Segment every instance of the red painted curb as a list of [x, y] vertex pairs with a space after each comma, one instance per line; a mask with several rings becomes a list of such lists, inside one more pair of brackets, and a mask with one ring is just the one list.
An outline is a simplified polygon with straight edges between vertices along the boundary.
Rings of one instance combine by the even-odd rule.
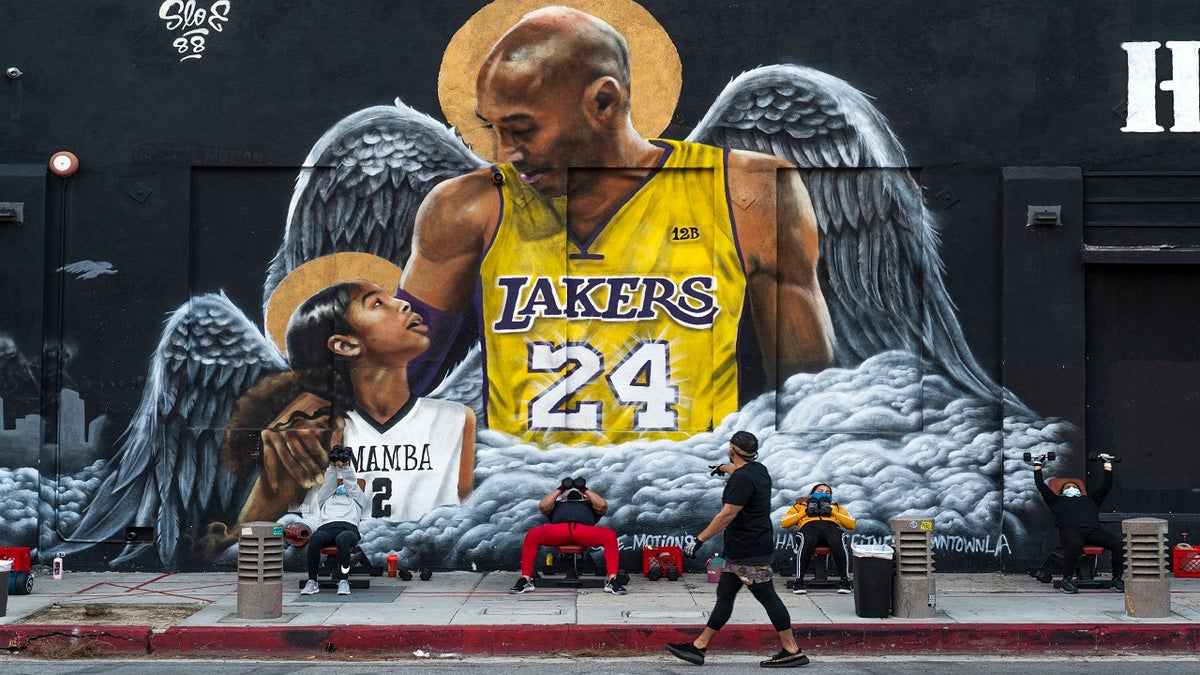
[[21, 652], [33, 655], [59, 656], [142, 655], [149, 653], [151, 628], [147, 626], [86, 626], [64, 625], [0, 625], [0, 642], [10, 652]]
[[[663, 651], [665, 643], [689, 640], [699, 632], [700, 626], [571, 625], [405, 626], [218, 627], [214, 626], [174, 627], [150, 636], [151, 653], [162, 655], [248, 656], [265, 655], [309, 656], [333, 653], [386, 655], [414, 653], [490, 655], [611, 652], [654, 653]], [[815, 653], [866, 654], [894, 653], [899, 654], [1038, 653], [1104, 653], [1122, 651], [1163, 654], [1195, 653], [1200, 643], [1200, 624], [1165, 624], [1122, 626], [1090, 624], [956, 624], [950, 625], [889, 623], [885, 624], [836, 624], [795, 630], [802, 647]], [[770, 652], [778, 649], [777, 635], [770, 626], [733, 625], [725, 627], [713, 642], [713, 651]]]

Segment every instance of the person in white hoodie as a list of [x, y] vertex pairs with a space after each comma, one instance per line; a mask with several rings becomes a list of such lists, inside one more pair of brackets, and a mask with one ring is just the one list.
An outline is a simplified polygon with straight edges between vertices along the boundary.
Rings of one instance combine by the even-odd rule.
[[349, 449], [336, 445], [329, 453], [329, 465], [319, 486], [312, 488], [315, 492], [312, 515], [317, 525], [307, 545], [307, 562], [308, 580], [300, 594], [309, 595], [319, 593], [319, 585], [317, 580], [321, 549], [331, 544], [336, 544], [339, 574], [335, 573], [338, 582], [337, 595], [350, 595], [350, 588], [347, 576], [350, 569], [351, 551], [361, 538], [358, 525], [369, 504], [369, 499], [358, 484]]

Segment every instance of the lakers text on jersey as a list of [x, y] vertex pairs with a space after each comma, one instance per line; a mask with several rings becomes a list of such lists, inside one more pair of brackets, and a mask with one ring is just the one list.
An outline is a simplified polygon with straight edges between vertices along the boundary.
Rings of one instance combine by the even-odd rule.
[[520, 181], [512, 166], [501, 166], [502, 219], [481, 267], [483, 338], [486, 358], [488, 426], [536, 443], [612, 443], [641, 438], [679, 438], [712, 428], [738, 407], [737, 333], [747, 287], [726, 191], [724, 150], [679, 141], [654, 141], [666, 150], [663, 161], [586, 242], [576, 239], [566, 227], [566, 199], [544, 200]]

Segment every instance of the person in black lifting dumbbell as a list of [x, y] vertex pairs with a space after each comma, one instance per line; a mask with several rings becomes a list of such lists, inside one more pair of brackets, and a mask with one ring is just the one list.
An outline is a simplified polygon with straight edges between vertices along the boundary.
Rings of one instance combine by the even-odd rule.
[[1032, 458], [1035, 483], [1044, 500], [1053, 513], [1063, 551], [1063, 577], [1059, 588], [1065, 593], [1072, 594], [1077, 592], [1074, 575], [1084, 544], [1091, 544], [1104, 547], [1112, 554], [1112, 576], [1111, 589], [1117, 592], [1124, 592], [1123, 574], [1125, 565], [1122, 538], [1103, 529], [1099, 519], [1099, 508], [1113, 486], [1113, 462], [1119, 460], [1114, 455], [1102, 454], [1095, 457], [1103, 461], [1104, 476], [1101, 485], [1089, 495], [1083, 496], [1082, 485], [1073, 480], [1065, 481], [1057, 493], [1047, 485], [1043, 478], [1042, 469], [1048, 455], [1039, 455]]

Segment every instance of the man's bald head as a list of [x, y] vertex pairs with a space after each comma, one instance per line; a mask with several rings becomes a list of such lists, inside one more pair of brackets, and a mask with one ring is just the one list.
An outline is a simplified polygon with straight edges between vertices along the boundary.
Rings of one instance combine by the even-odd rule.
[[580, 89], [601, 78], [610, 77], [616, 80], [624, 92], [627, 106], [630, 81], [630, 70], [628, 50], [624, 37], [609, 24], [594, 16], [573, 8], [554, 6], [540, 9], [526, 15], [499, 40], [485, 59], [479, 75], [478, 85], [481, 89], [497, 76], [511, 82], [510, 78], [521, 80], [528, 87], [539, 89], [549, 83], [560, 85], [570, 83]]

